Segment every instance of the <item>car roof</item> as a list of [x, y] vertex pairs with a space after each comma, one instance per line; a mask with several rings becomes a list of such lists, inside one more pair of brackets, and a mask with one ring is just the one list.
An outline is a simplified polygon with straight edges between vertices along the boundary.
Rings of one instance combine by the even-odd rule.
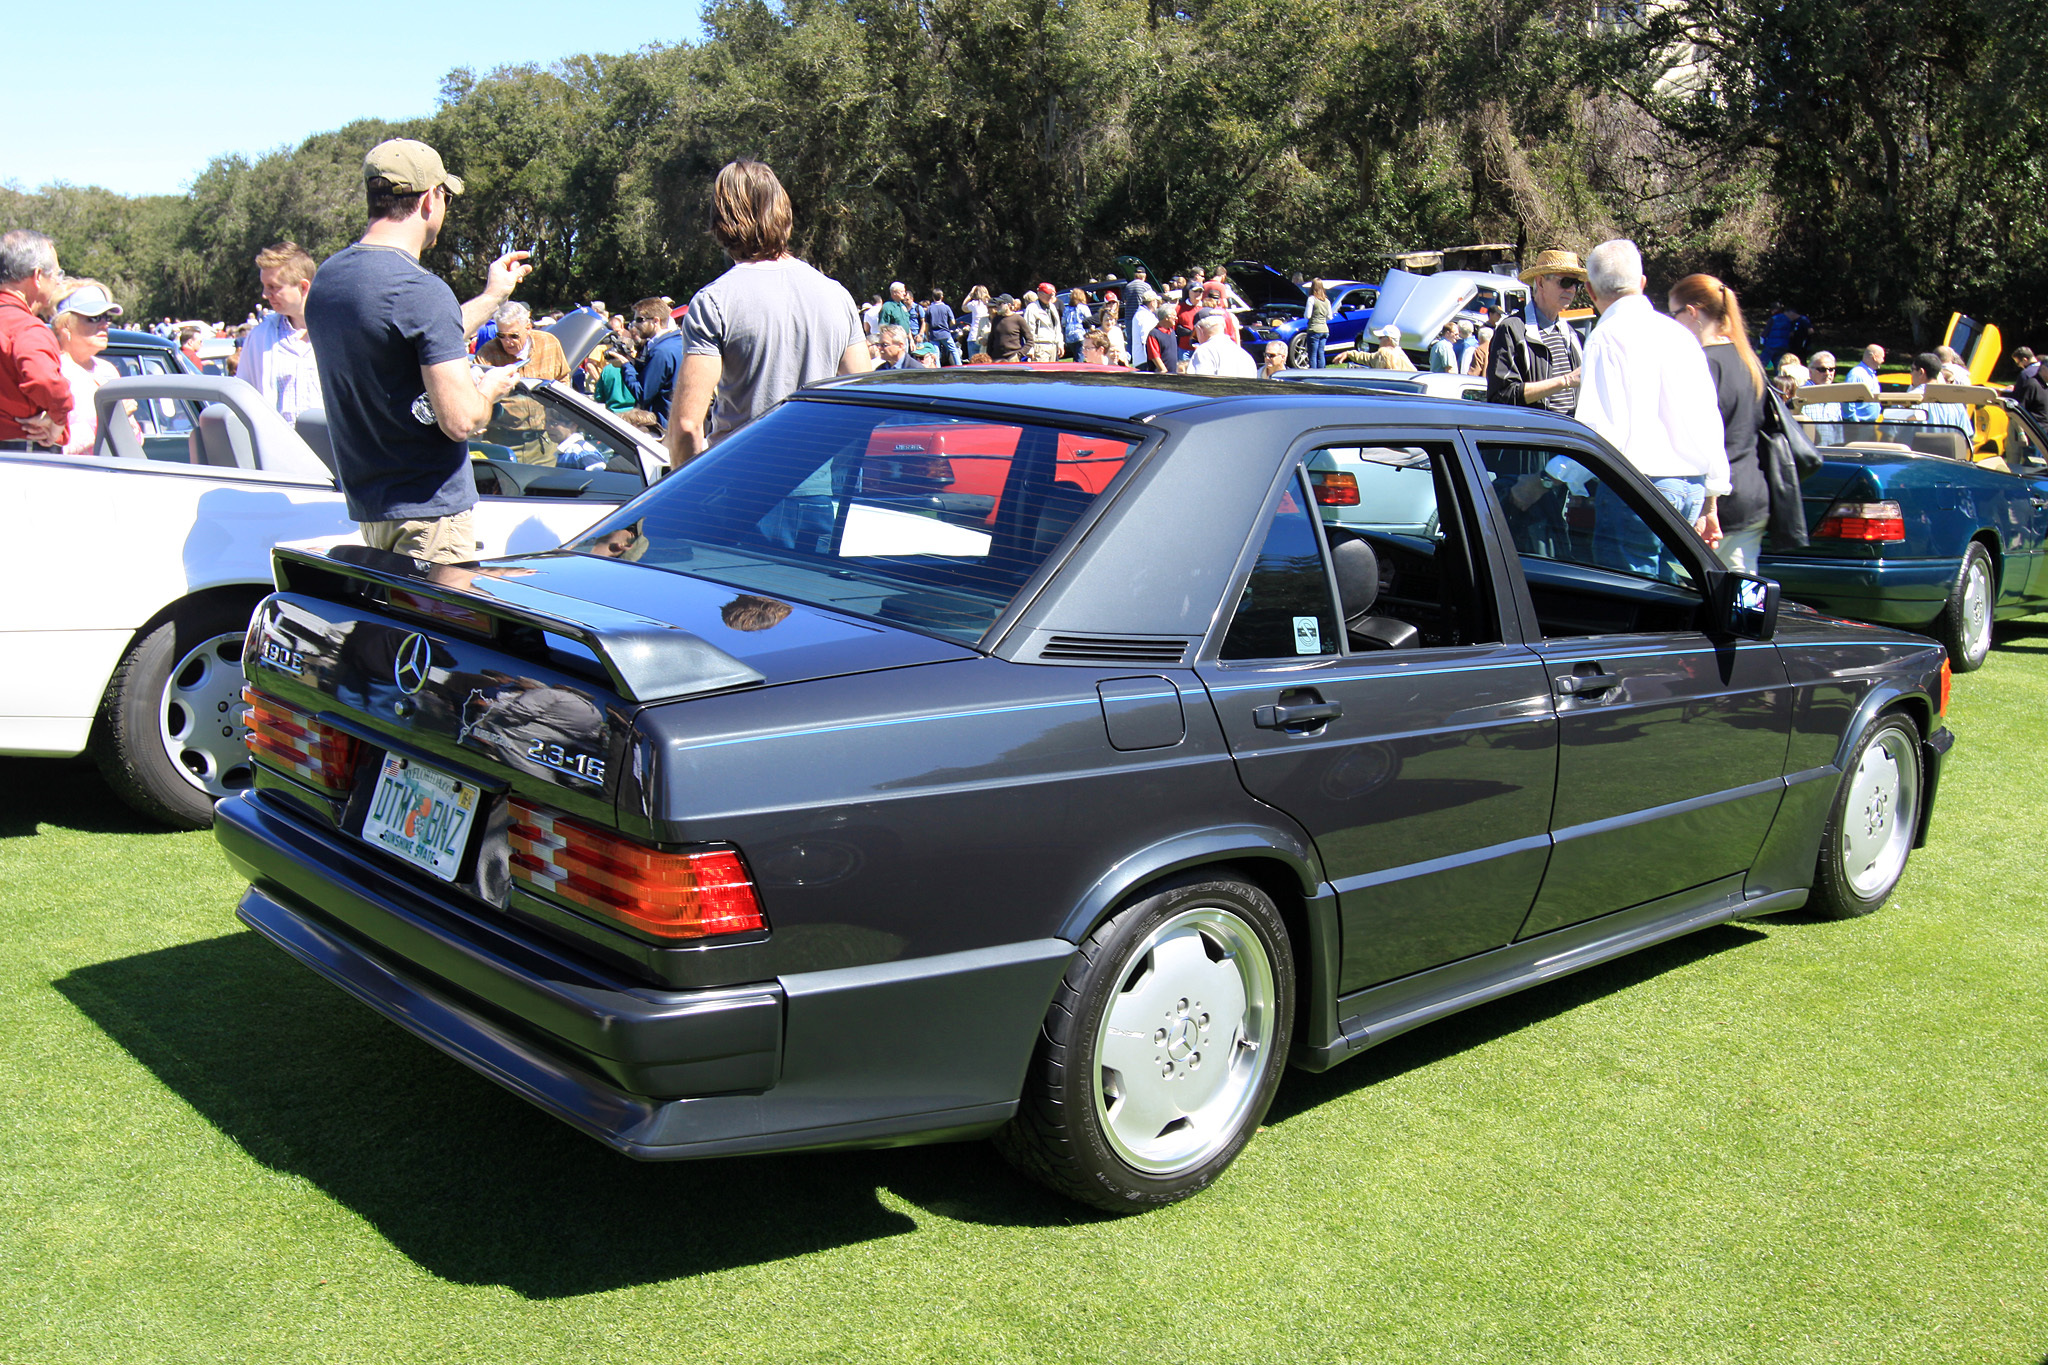
[[1058, 419], [1077, 418], [1129, 422], [1169, 415], [1194, 416], [1199, 409], [1256, 400], [1263, 406], [1319, 407], [1365, 405], [1373, 410], [1363, 420], [1398, 423], [1407, 420], [1433, 425], [1452, 412], [1460, 425], [1510, 425], [1531, 431], [1588, 434], [1578, 423], [1540, 409], [1480, 405], [1468, 400], [1310, 382], [1276, 383], [1268, 380], [1162, 375], [1130, 371], [1078, 371], [1068, 375], [1013, 366], [989, 365], [918, 371], [891, 371], [825, 381], [798, 391], [795, 399], [875, 397], [893, 402], [963, 404], [1021, 410]]
[[112, 328], [108, 333], [109, 344], [165, 350], [179, 349], [173, 341], [149, 332], [125, 328]]

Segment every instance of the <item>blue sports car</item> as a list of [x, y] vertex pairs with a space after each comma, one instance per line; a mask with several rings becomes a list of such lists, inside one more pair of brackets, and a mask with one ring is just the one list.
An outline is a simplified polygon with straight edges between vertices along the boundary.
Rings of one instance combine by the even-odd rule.
[[1819, 389], [1802, 390], [1801, 421], [1825, 461], [1802, 485], [1810, 542], [1804, 549], [1763, 555], [1760, 570], [1780, 583], [1786, 597], [1843, 617], [1906, 627], [1933, 635], [1946, 646], [1955, 671], [1975, 670], [1989, 654], [1993, 621], [2048, 611], [2048, 566], [2042, 559], [2048, 537], [2048, 436], [2029, 417], [1986, 387], [1930, 385], [1924, 395], [1881, 394], [1877, 421], [1848, 420], [1852, 408]]
[[[1287, 343], [1289, 367], [1306, 368], [1309, 363], [1309, 345], [1305, 317], [1308, 295], [1305, 288], [1269, 266], [1249, 261], [1232, 261], [1226, 266], [1232, 283], [1250, 306], [1249, 315], [1240, 314], [1242, 344], [1256, 358], [1262, 358], [1266, 344], [1276, 340]], [[1332, 309], [1326, 353], [1332, 359], [1350, 350], [1365, 333], [1379, 295], [1379, 284], [1349, 280], [1325, 279], [1325, 288]]]

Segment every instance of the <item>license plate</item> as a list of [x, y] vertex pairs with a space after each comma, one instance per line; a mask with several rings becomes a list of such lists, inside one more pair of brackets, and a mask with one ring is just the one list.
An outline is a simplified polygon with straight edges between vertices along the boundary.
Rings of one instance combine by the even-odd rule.
[[481, 789], [418, 762], [387, 754], [363, 825], [362, 838], [429, 871], [441, 879], [452, 881], [459, 871], [471, 824], [481, 801]]

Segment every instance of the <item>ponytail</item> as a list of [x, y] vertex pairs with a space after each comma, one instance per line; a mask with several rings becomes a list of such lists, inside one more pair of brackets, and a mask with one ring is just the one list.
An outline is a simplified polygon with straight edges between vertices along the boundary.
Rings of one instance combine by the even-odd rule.
[[1716, 327], [1731, 343], [1750, 374], [1755, 395], [1761, 399], [1766, 387], [1766, 379], [1759, 359], [1750, 341], [1735, 292], [1718, 279], [1710, 275], [1699, 273], [1683, 277], [1670, 291], [1670, 297], [1678, 307], [1694, 306], [1711, 319]]

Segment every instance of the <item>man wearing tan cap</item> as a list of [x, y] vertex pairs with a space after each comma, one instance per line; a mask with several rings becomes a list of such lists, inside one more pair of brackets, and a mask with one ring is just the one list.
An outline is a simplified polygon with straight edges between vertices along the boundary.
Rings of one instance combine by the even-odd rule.
[[306, 302], [306, 326], [313, 342], [341, 489], [368, 545], [436, 563], [460, 563], [477, 556], [471, 511], [477, 497], [465, 442], [490, 422], [496, 404], [516, 383], [514, 369], [477, 370], [469, 355], [468, 340], [529, 272], [524, 251], [511, 252], [491, 263], [485, 293], [461, 305], [448, 285], [422, 267], [418, 257], [438, 239], [451, 198], [465, 188], [432, 148], [412, 139], [393, 139], [370, 149], [363, 170], [369, 223], [361, 239], [321, 264]]
[[1521, 315], [1503, 315], [1490, 342], [1487, 367], [1487, 401], [1502, 404], [1542, 407], [1568, 416], [1574, 413], [1580, 379], [1581, 349], [1577, 337], [1562, 317], [1586, 276], [1577, 253], [1547, 248], [1519, 276], [1530, 288], [1529, 304]]

